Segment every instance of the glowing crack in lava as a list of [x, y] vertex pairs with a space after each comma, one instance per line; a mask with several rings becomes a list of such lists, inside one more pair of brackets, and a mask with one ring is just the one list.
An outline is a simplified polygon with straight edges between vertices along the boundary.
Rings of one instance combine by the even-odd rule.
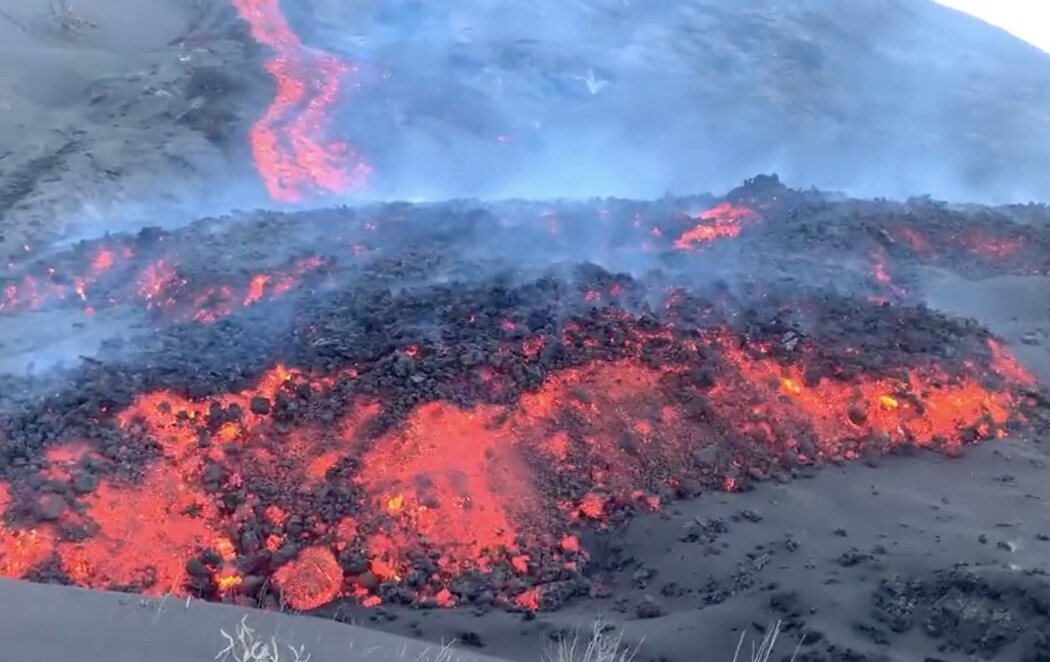
[[134, 253], [129, 247], [122, 245], [112, 247], [102, 246], [94, 253], [85, 269], [73, 275], [59, 274], [54, 267], [48, 267], [39, 275], [23, 274], [17, 283], [6, 285], [0, 291], [0, 314], [15, 314], [30, 310], [36, 310], [58, 302], [77, 300], [83, 305], [86, 312], [91, 312], [94, 301], [93, 293], [94, 287], [114, 266], [118, 261], [123, 262], [131, 259]]
[[250, 141], [255, 165], [272, 199], [292, 203], [311, 192], [340, 193], [362, 185], [371, 169], [347, 143], [329, 140], [324, 133], [329, 114], [340, 98], [344, 77], [353, 73], [354, 68], [330, 53], [312, 51], [302, 44], [282, 13], [277, 0], [231, 0], [243, 20], [249, 23], [253, 39], [273, 51], [264, 67], [276, 84], [275, 97], [267, 110], [251, 129]]
[[[51, 445], [44, 454], [38, 476], [57, 489], [26, 491], [21, 483], [0, 486], [0, 574], [9, 577], [57, 576], [77, 585], [225, 599], [258, 598], [262, 586], [273, 586], [283, 605], [308, 611], [342, 597], [373, 605], [390, 601], [447, 607], [476, 598], [468, 586], [483, 586], [489, 602], [530, 610], [543, 609], [553, 599], [544, 586], [565, 576], [578, 577], [589, 555], [575, 534], [581, 526], [606, 527], [634, 511], [656, 509], [668, 495], [697, 493], [692, 487], [737, 490], [745, 481], [803, 463], [846, 460], [900, 446], [928, 447], [953, 454], [972, 441], [1001, 437], [1009, 424], [1022, 420], [1023, 389], [1035, 381], [997, 342], [980, 344], [972, 360], [948, 364], [922, 356], [875, 374], [809, 369], [820, 364], [841, 365], [855, 350], [802, 340], [789, 357], [777, 354], [774, 341], [746, 340], [727, 328], [685, 331], [666, 325], [643, 324], [623, 313], [601, 332], [572, 322], [544, 343], [583, 352], [575, 362], [550, 370], [536, 386], [501, 404], [458, 404], [440, 399], [396, 403], [354, 388], [363, 375], [350, 368], [321, 376], [276, 365], [243, 391], [195, 399], [170, 391], [145, 392], [98, 424], [128, 452], [141, 448], [134, 476], [104, 476], [82, 487], [106, 461], [82, 438]], [[14, 514], [35, 508], [50, 512], [48, 519], [21, 526]], [[400, 353], [405, 361], [422, 361], [426, 352], [415, 347]], [[587, 353], [608, 348], [602, 359]]]
[[[254, 273], [247, 277], [237, 273], [233, 279], [217, 279], [199, 282], [181, 276], [183, 268], [177, 261], [164, 258], [135, 262], [135, 252], [127, 245], [100, 246], [80, 268], [66, 264], [63, 268], [47, 267], [20, 274], [16, 282], [0, 288], [0, 315], [10, 316], [64, 304], [76, 303], [86, 314], [136, 301], [146, 308], [169, 320], [192, 320], [206, 325], [239, 309], [278, 299], [301, 285], [305, 277], [324, 268], [325, 260], [313, 254], [289, 260], [284, 267]], [[123, 290], [129, 282], [133, 285], [134, 293]]]
[[194, 286], [164, 259], [149, 262], [140, 272], [135, 283], [137, 296], [148, 310], [155, 311], [173, 320], [191, 320], [204, 324], [210, 324], [240, 308], [247, 308], [260, 302], [276, 300], [299, 285], [303, 277], [324, 267], [324, 260], [315, 256], [309, 256], [293, 260], [283, 269], [253, 274], [247, 282]]
[[[907, 294], [906, 290], [895, 284], [887, 269], [886, 258], [885, 251], [880, 248], [876, 248], [871, 251], [870, 257], [871, 259], [871, 274], [875, 282], [884, 290], [895, 298], [900, 298]], [[884, 296], [869, 296], [870, 300], [880, 303], [886, 302], [888, 299]]]
[[[941, 233], [935, 237], [929, 237], [917, 228], [905, 226], [899, 226], [892, 229], [888, 234], [901, 243], [916, 257], [931, 259], [942, 258], [944, 253], [950, 250], [961, 251], [985, 263], [1003, 263], [1023, 252], [1027, 243], [1023, 233], [1013, 235], [1003, 230], [988, 230], [980, 228], [965, 228]], [[1036, 268], [1029, 271], [1042, 274], [1046, 270]]]
[[691, 250], [700, 245], [707, 244], [722, 238], [732, 238], [738, 236], [746, 224], [759, 217], [750, 207], [736, 206], [728, 202], [724, 202], [699, 214], [698, 219], [700, 223], [683, 233], [674, 243], [674, 248], [680, 250]]

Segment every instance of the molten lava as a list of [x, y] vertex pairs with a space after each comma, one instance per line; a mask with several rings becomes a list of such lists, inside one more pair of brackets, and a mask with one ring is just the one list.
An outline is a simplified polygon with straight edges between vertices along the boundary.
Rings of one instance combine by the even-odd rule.
[[[777, 356], [770, 342], [747, 342], [728, 329], [686, 333], [669, 326], [642, 324], [621, 313], [605, 336], [568, 324], [559, 344], [582, 352], [613, 351], [618, 358], [588, 360], [556, 370], [512, 403], [463, 405], [436, 399], [410, 406], [391, 423], [376, 425], [395, 408], [354, 395], [330, 424], [296, 422], [290, 413], [350, 388], [359, 377], [356, 369], [320, 377], [276, 366], [244, 391], [195, 400], [165, 390], [142, 394], [111, 419], [125, 444], [157, 449], [135, 479], [104, 479], [88, 494], [64, 497], [57, 519], [25, 530], [14, 524], [0, 529], [0, 572], [9, 577], [25, 577], [53, 563], [70, 582], [85, 586], [160, 593], [232, 596], [271, 581], [286, 606], [311, 610], [342, 596], [371, 606], [390, 599], [447, 606], [466, 599], [453, 589], [462, 578], [511, 573], [525, 582], [495, 590], [502, 604], [535, 610], [545, 603], [541, 580], [551, 568], [578, 569], [588, 554], [572, 531], [576, 526], [602, 526], [631, 512], [657, 509], [665, 495], [686, 483], [732, 490], [750, 477], [771, 475], [787, 464], [848, 460], [901, 445], [936, 448], [953, 454], [970, 441], [1000, 437], [1019, 414], [1014, 388], [1035, 382], [999, 345], [989, 342], [983, 364], [943, 365], [928, 359], [883, 375], [807, 374], [808, 367], [826, 360], [819, 346], [800, 343], [789, 360]], [[41, 473], [50, 481], [71, 484], [88, 471], [93, 452], [74, 441], [51, 450]], [[282, 560], [266, 569], [253, 560], [263, 553]], [[403, 359], [417, 362], [429, 355], [414, 345]], [[12, 503], [7, 490], [0, 505]]]
[[683, 233], [674, 243], [674, 248], [681, 250], [690, 250], [721, 238], [730, 238], [738, 236], [746, 224], [758, 218], [757, 214], [750, 208], [732, 205], [728, 202], [724, 202], [699, 214], [698, 219], [700, 223]]
[[354, 73], [354, 68], [329, 53], [312, 51], [303, 45], [282, 14], [278, 0], [232, 0], [242, 19], [249, 23], [253, 38], [273, 52], [264, 67], [276, 84], [275, 98], [264, 114], [251, 128], [250, 141], [256, 167], [270, 195], [274, 200], [288, 202], [299, 200], [308, 193], [340, 193], [363, 184], [371, 169], [349, 145], [326, 138], [326, 125], [334, 105], [340, 100], [344, 78]]
[[86, 541], [64, 541], [59, 543], [56, 550], [62, 569], [75, 584], [92, 588], [133, 590], [148, 594], [183, 593], [187, 578], [185, 562], [203, 548], [210, 548], [219, 536], [206, 520], [195, 514], [198, 509], [205, 512], [211, 508], [205, 495], [167, 469], [159, 466], [148, 471], [142, 485], [113, 485], [103, 482], [82, 503], [86, 507], [85, 518], [98, 528]]
[[[886, 258], [885, 251], [880, 248], [876, 248], [871, 251], [871, 273], [873, 278], [880, 287], [895, 297], [901, 297], [905, 295], [907, 291], [895, 284], [892, 278], [887, 271]], [[880, 302], [885, 301], [885, 297], [872, 297], [872, 299]]]
[[338, 596], [343, 586], [343, 572], [332, 552], [324, 547], [312, 547], [302, 551], [297, 558], [278, 569], [274, 576], [274, 582], [288, 606], [297, 610], [307, 610], [314, 609], [328, 603]]
[[[601, 558], [589, 541], [633, 515], [710, 489], [741, 490], [754, 480], [790, 477], [799, 465], [820, 465], [912, 447], [950, 453], [1045, 419], [1035, 380], [985, 329], [907, 303], [921, 264], [998, 275], [1047, 270], [1050, 233], [947, 211], [917, 221], [891, 206], [858, 213], [860, 202], [838, 203], [788, 191], [767, 178], [694, 218], [695, 199], [585, 203], [510, 203], [480, 210], [464, 203], [232, 217], [172, 231], [145, 230], [134, 237], [99, 239], [58, 253], [12, 257], [3, 289], [6, 316], [50, 306], [106, 308], [114, 320], [151, 311], [144, 335], [86, 362], [67, 385], [25, 400], [17, 392], [0, 412], [0, 575], [308, 611], [345, 598], [367, 606], [390, 603], [436, 606], [496, 604], [513, 609], [544, 610], [592, 588]], [[485, 262], [460, 259], [481, 235], [492, 246], [578, 249], [577, 238], [592, 237], [595, 221], [611, 239], [608, 254], [656, 267], [633, 276], [586, 263], [532, 277], [492, 277]], [[324, 84], [324, 68], [300, 93], [257, 131], [275, 140], [271, 172], [278, 194], [324, 186], [297, 161], [316, 166], [293, 107]], [[300, 75], [308, 59], [272, 3], [238, 2], [260, 40], [274, 50], [274, 71]], [[669, 254], [705, 247], [701, 278], [695, 261]]]
[[270, 272], [254, 274], [245, 282], [194, 287], [163, 259], [149, 263], [142, 271], [137, 280], [137, 293], [147, 309], [177, 320], [193, 320], [206, 325], [230, 314], [237, 308], [245, 308], [266, 300], [275, 300], [296, 287], [304, 276], [324, 267], [324, 261], [315, 256], [295, 259], [288, 267]]
[[357, 480], [376, 508], [385, 511], [397, 524], [385, 535], [395, 541], [396, 556], [382, 548], [369, 555], [399, 575], [407, 575], [412, 566], [405, 554], [412, 554], [415, 540], [425, 540], [428, 546], [440, 552], [444, 572], [460, 573], [473, 567], [486, 572], [501, 554], [517, 549], [518, 525], [527, 521], [538, 500], [512, 433], [493, 422], [504, 413], [501, 408], [485, 407], [465, 411], [440, 403], [428, 403], [417, 408], [395, 433], [381, 437], [363, 457], [361, 474]]
[[[52, 554], [53, 539], [49, 530], [6, 528], [0, 518], [0, 576], [14, 578], [25, 576], [34, 567], [45, 563]], [[0, 516], [4, 513], [10, 504], [9, 489], [5, 483], [0, 482]]]
[[963, 255], [986, 265], [1002, 265], [1013, 259], [1019, 262], [1033, 261], [1037, 263], [1022, 270], [1026, 273], [1050, 273], [1043, 260], [1034, 260], [1025, 253], [1038, 254], [1044, 253], [1046, 249], [1029, 241], [1027, 229], [1013, 228], [1002, 228], [990, 229], [979, 227], [967, 227], [947, 228], [935, 233], [916, 227], [899, 225], [889, 230], [888, 235], [908, 249], [912, 256], [927, 262], [942, 263], [951, 261], [952, 254]]
[[61, 273], [53, 267], [47, 267], [42, 273], [22, 275], [19, 282], [4, 286], [0, 298], [0, 313], [11, 314], [40, 309], [55, 303], [74, 300], [85, 302], [92, 301], [95, 287], [107, 274], [117, 262], [129, 260], [133, 254], [130, 248], [123, 246], [111, 247], [101, 246], [91, 258], [86, 268], [73, 274]]
[[[782, 365], [774, 360], [735, 348], [731, 340], [722, 340], [724, 354], [735, 369], [738, 382], [734, 389], [716, 385], [715, 409], [728, 413], [750, 407], [751, 416], [726, 416], [740, 422], [742, 432], [756, 432], [766, 441], [796, 451], [805, 436], [809, 438], [808, 451], [801, 451], [798, 460], [855, 459], [867, 443], [877, 439], [888, 445], [908, 444], [923, 447], [936, 443], [943, 450], [956, 453], [965, 441], [975, 438], [992, 438], [1002, 435], [1003, 426], [1010, 420], [1015, 398], [1007, 392], [990, 391], [970, 376], [951, 378], [935, 366], [915, 368], [898, 378], [862, 378], [848, 382], [826, 378], [808, 386], [801, 367]], [[1016, 378], [1012, 368], [999, 375], [1007, 380]], [[973, 435], [964, 438], [965, 430]]]

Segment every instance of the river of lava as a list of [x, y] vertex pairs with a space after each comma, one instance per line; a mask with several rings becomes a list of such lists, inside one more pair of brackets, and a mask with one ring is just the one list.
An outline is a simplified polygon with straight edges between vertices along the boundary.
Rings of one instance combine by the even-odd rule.
[[[125, 445], [152, 450], [137, 478], [104, 477], [85, 490], [101, 461], [81, 439], [48, 450], [39, 480], [63, 489], [24, 491], [0, 484], [0, 511], [40, 510], [38, 499], [60, 499], [66, 507], [45, 507], [49, 519], [20, 527], [13, 518], [0, 531], [0, 574], [11, 577], [57, 576], [81, 586], [265, 602], [263, 586], [274, 586], [287, 607], [310, 610], [343, 596], [371, 606], [389, 600], [444, 606], [479, 598], [527, 609], [544, 608], [544, 584], [579, 575], [589, 558], [576, 535], [581, 526], [606, 527], [635, 511], [657, 509], [665, 499], [706, 489], [729, 489], [802, 463], [848, 459], [901, 446], [929, 447], [954, 454], [966, 443], [1001, 436], [1007, 425], [1020, 419], [1015, 387], [1033, 380], [999, 345], [989, 344], [984, 359], [949, 368], [929, 359], [881, 375], [807, 377], [805, 367], [822, 348], [802, 343], [790, 359], [778, 358], [768, 347], [722, 330], [681, 334], [669, 328], [640, 331], [629, 337], [619, 358], [594, 359], [550, 372], [538, 387], [521, 395], [514, 404], [462, 406], [440, 400], [393, 407], [377, 396], [348, 395], [359, 376], [353, 369], [320, 378], [277, 366], [244, 391], [195, 400], [169, 391], [143, 393], [112, 420]], [[334, 402], [341, 415], [307, 416], [312, 404]], [[647, 347], [665, 347], [661, 361]]]
[[231, 0], [241, 18], [250, 24], [252, 38], [273, 51], [264, 67], [276, 84], [276, 92], [271, 105], [251, 129], [250, 142], [256, 167], [270, 195], [275, 201], [295, 202], [308, 192], [340, 193], [363, 184], [370, 168], [347, 143], [327, 139], [325, 128], [330, 111], [340, 99], [344, 78], [353, 73], [353, 67], [330, 53], [313, 51], [305, 47], [291, 28], [281, 11], [278, 0]]

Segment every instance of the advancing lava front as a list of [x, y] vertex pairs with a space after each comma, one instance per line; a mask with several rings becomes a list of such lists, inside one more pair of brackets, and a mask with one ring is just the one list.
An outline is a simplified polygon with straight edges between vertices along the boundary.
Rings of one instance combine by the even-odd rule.
[[928, 201], [865, 203], [788, 190], [772, 177], [758, 177], [726, 196], [627, 201], [401, 204], [283, 214], [261, 213], [201, 221], [181, 229], [107, 237], [42, 257], [34, 246], [10, 264], [0, 300], [0, 324], [32, 324], [33, 316], [61, 311], [82, 325], [137, 323], [148, 332], [114, 343], [61, 376], [6, 378], [0, 451], [0, 576], [311, 610], [338, 600], [447, 606], [477, 602], [527, 610], [548, 609], [589, 590], [603, 570], [589, 559], [587, 541], [638, 513], [708, 490], [741, 490], [757, 479], [788, 478], [804, 467], [919, 447], [949, 453], [1046, 420], [1037, 383], [991, 334], [968, 321], [949, 318], [920, 305], [920, 267], [953, 270], [965, 276], [1050, 273], [1050, 214], [1041, 208], [956, 210]]

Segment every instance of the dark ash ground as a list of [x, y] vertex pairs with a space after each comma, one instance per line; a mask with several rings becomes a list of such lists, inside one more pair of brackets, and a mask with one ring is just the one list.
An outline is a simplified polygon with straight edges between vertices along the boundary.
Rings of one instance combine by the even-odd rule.
[[[137, 232], [146, 209], [153, 224], [262, 195], [246, 158], [245, 133], [273, 90], [260, 65], [265, 56], [226, 2], [136, 2], [151, 29], [128, 28], [139, 16], [112, 0], [76, 3], [99, 27], [75, 41], [53, 33], [35, 7], [13, 9], [0, 24], [15, 66], [0, 77], [6, 150], [0, 147], [0, 245], [8, 258], [0, 298], [0, 575], [160, 594], [164, 579], [188, 580], [175, 591], [250, 607], [279, 608], [273, 578], [308, 546], [331, 545], [336, 518], [352, 513], [367, 533], [405, 525], [367, 506], [369, 485], [357, 483], [362, 456], [345, 457], [308, 488], [292, 448], [285, 476], [219, 438], [232, 424], [280, 440], [300, 423], [329, 425], [362, 396], [382, 402], [374, 429], [392, 439], [424, 402], [465, 408], [510, 407], [560, 375], [604, 362], [631, 361], [665, 374], [636, 406], [675, 405], [697, 424], [666, 431], [704, 430], [685, 457], [641, 453], [638, 435], [615, 438], [639, 470], [607, 489], [605, 528], [552, 517], [547, 534], [577, 534], [588, 557], [541, 546], [524, 578], [499, 565], [490, 573], [385, 581], [364, 563], [359, 537], [337, 555], [346, 588], [365, 592], [311, 612], [518, 661], [538, 659], [544, 642], [601, 615], [641, 646], [638, 660], [730, 659], [742, 630], [756, 638], [774, 620], [784, 621], [781, 656], [800, 646], [799, 660], [1050, 660], [1046, 454], [1046, 393], [982, 370], [1000, 341], [1047, 385], [1050, 381], [1050, 215], [1045, 206], [958, 207], [921, 199], [899, 204], [788, 190], [764, 176], [729, 195], [630, 201], [398, 204], [286, 214], [258, 212], [202, 221], [177, 231], [153, 229], [72, 245], [102, 220]], [[347, 23], [379, 39], [364, 50], [394, 75], [365, 80], [344, 121], [385, 178], [376, 190], [503, 191], [580, 189], [562, 168], [589, 172], [590, 184], [623, 191], [624, 159], [565, 160], [565, 153], [598, 140], [642, 99], [651, 139], [626, 151], [650, 166], [625, 173], [642, 190], [739, 177], [800, 132], [812, 136], [783, 163], [800, 179], [895, 190], [985, 191], [999, 200], [1037, 189], [1041, 146], [1024, 123], [987, 121], [1027, 107], [1030, 126], [1045, 104], [1014, 96], [1045, 77], [1043, 56], [946, 13], [823, 7], [827, 32], [809, 35], [790, 3], [762, 12], [685, 11], [651, 16], [664, 40], [638, 31], [644, 48], [725, 41], [720, 50], [667, 67], [607, 71], [587, 63], [591, 49], [605, 62], [611, 49], [573, 42], [569, 68], [552, 42], [494, 42], [454, 12], [434, 11], [455, 30], [455, 46], [406, 52], [401, 27], [372, 23], [371, 6], [315, 1], [307, 9], [318, 28], [301, 26], [305, 40], [344, 52]], [[857, 384], [930, 364], [1022, 403], [1008, 420], [972, 419], [955, 435], [859, 435], [827, 444], [795, 420], [738, 435], [712, 385], [731, 372], [723, 345], [692, 351], [698, 330], [722, 328], [745, 355], [799, 368], [800, 383]], [[142, 421], [121, 425], [114, 414], [157, 388], [207, 403], [194, 452], [214, 452], [199, 468], [193, 452], [185, 472]], [[192, 508], [119, 540], [120, 517], [101, 517], [99, 484], [133, 504], [157, 507], [172, 486], [192, 487]], [[809, 54], [842, 66], [848, 109], [820, 100], [827, 71], [793, 57], [770, 79], [752, 63], [771, 61], [722, 38], [741, 31], [764, 35], [755, 52]], [[231, 404], [220, 395], [250, 387], [275, 362], [335, 377], [335, 385], [302, 383]], [[0, 587], [0, 604], [40, 625], [74, 603]], [[165, 626], [198, 657], [212, 654], [213, 620], [196, 616]], [[583, 501], [591, 480], [540, 463], [544, 495]], [[865, 39], [874, 18], [924, 27], [878, 37], [909, 64], [879, 65]], [[494, 78], [525, 94], [495, 108], [472, 60], [506, 64]], [[615, 380], [560, 392], [576, 403], [623, 404]], [[93, 650], [67, 630], [74, 643], [30, 632], [31, 656]], [[324, 659], [330, 620], [298, 625], [289, 643], [306, 643]], [[616, 48], [633, 49], [638, 19], [625, 5], [613, 12]], [[902, 88], [953, 100], [916, 114]], [[126, 618], [104, 619], [92, 615], [103, 651]], [[957, 49], [993, 54], [965, 71], [950, 53]], [[698, 224], [698, 215], [723, 203], [753, 210], [754, 217], [731, 211]], [[415, 571], [436, 566], [425, 545], [406, 554]], [[259, 511], [275, 502], [296, 514], [278, 526]], [[538, 614], [513, 602], [531, 587], [539, 589]], [[178, 540], [171, 531], [207, 521], [206, 535]], [[851, 407], [841, 417], [861, 428], [873, 412]], [[658, 513], [641, 506], [630, 488], [663, 501]], [[457, 608], [430, 609], [446, 585]], [[305, 454], [331, 451], [331, 435], [320, 435]], [[851, 166], [827, 159], [829, 135]], [[564, 426], [577, 443], [586, 428], [573, 418]], [[712, 137], [736, 147], [712, 159]], [[245, 485], [229, 480], [249, 469], [263, 470]], [[710, 126], [704, 116], [681, 108], [717, 107]], [[376, 610], [357, 606], [363, 595], [383, 600]], [[754, 120], [783, 115], [793, 129]], [[697, 224], [709, 240], [682, 241]], [[575, 468], [593, 468], [595, 456], [582, 454]], [[715, 62], [736, 76], [707, 76]], [[664, 95], [637, 95], [638, 80]], [[211, 537], [229, 537], [228, 559]], [[625, 419], [605, 412], [606, 432]], [[416, 17], [436, 35], [430, 10]], [[220, 591], [221, 572], [241, 583]], [[264, 534], [284, 542], [262, 549]]]

